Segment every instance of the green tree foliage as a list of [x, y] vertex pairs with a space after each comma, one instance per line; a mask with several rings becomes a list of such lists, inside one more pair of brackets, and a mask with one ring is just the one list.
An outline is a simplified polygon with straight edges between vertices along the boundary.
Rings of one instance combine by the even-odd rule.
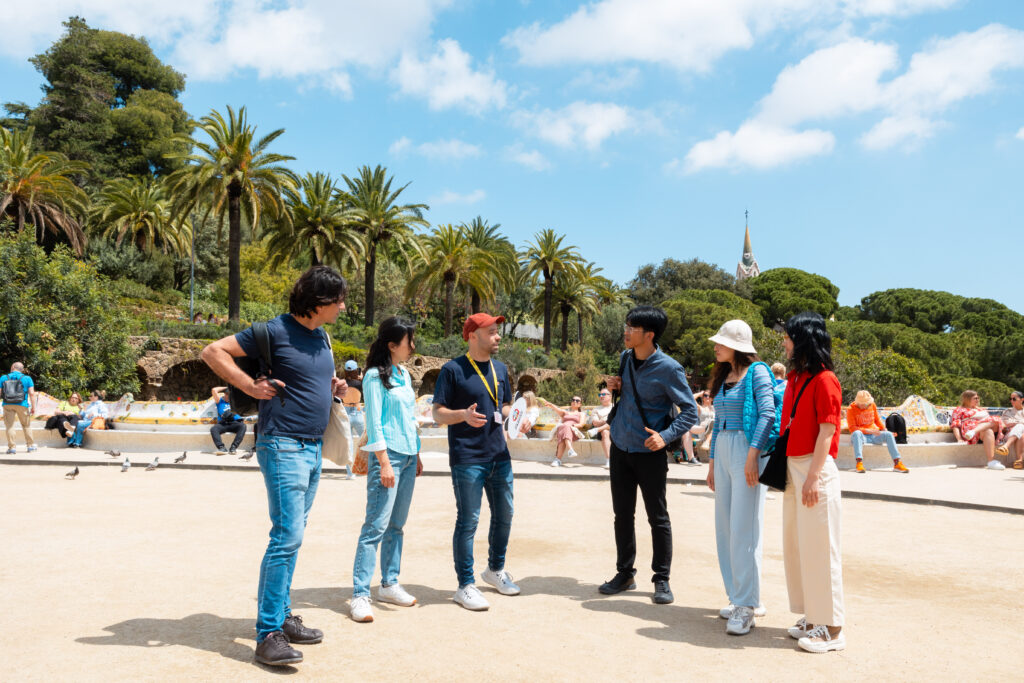
[[287, 212], [269, 227], [268, 253], [274, 267], [287, 262], [298, 262], [310, 266], [328, 264], [344, 270], [348, 264], [360, 261], [362, 255], [363, 245], [357, 232], [348, 225], [349, 214], [344, 203], [337, 198], [337, 185], [328, 173], [306, 173], [300, 180], [300, 188], [285, 188]]
[[1024, 316], [992, 299], [968, 298], [941, 291], [904, 288], [876, 292], [863, 299], [860, 306], [860, 318], [882, 323], [893, 322], [917, 328], [928, 333], [938, 333], [948, 331], [968, 331], [991, 337], [1004, 336], [1024, 331]]
[[735, 291], [736, 283], [735, 277], [719, 267], [696, 258], [686, 261], [667, 258], [660, 265], [648, 264], [640, 267], [635, 277], [629, 282], [628, 287], [632, 297], [638, 304], [659, 306], [680, 292], [693, 289], [702, 290], [718, 290]]
[[181, 255], [189, 253], [192, 227], [186, 218], [175, 220], [171, 214], [170, 201], [164, 183], [149, 176], [112, 179], [104, 185], [98, 196], [93, 212], [95, 231], [106, 237], [116, 236], [115, 244], [120, 245], [126, 236], [142, 251], [150, 253], [157, 249], [166, 254], [170, 253]]
[[82, 18], [74, 17], [64, 23], [66, 33], [46, 51], [30, 60], [46, 80], [43, 100], [31, 111], [23, 105], [8, 105], [8, 110], [25, 116], [27, 124], [37, 127], [41, 148], [64, 154], [70, 159], [89, 163], [96, 181], [128, 174], [167, 173], [180, 165], [180, 161], [166, 158], [167, 153], [180, 149], [180, 142], [174, 136], [188, 132], [188, 117], [176, 97], [184, 88], [184, 76], [160, 62], [144, 39], [115, 32], [91, 29]]
[[776, 268], [764, 272], [750, 281], [753, 301], [761, 308], [764, 323], [770, 327], [783, 322], [796, 313], [807, 311], [815, 311], [828, 318], [837, 311], [839, 288], [824, 277], [793, 268]]
[[499, 294], [513, 290], [517, 284], [517, 276], [519, 272], [518, 257], [514, 246], [510, 240], [499, 232], [500, 224], [491, 225], [479, 215], [471, 221], [460, 225], [466, 240], [476, 249], [490, 256], [491, 264], [485, 275], [490, 282], [488, 286], [480, 288], [470, 285], [471, 301], [470, 306], [472, 313], [481, 312], [483, 305], [493, 305]]
[[983, 354], [979, 353], [984, 343], [972, 333], [928, 334], [916, 328], [896, 323], [884, 324], [861, 320], [857, 321], [828, 322], [828, 329], [833, 338], [845, 340], [851, 348], [866, 350], [882, 350], [889, 349], [919, 362], [932, 374], [962, 372], [969, 375], [980, 371]]
[[921, 363], [888, 349], [859, 349], [852, 347], [842, 340], [833, 340], [833, 358], [836, 374], [841, 382], [844, 403], [851, 403], [859, 390], [868, 389], [879, 405], [900, 405], [911, 393], [927, 397], [935, 396], [936, 388], [926, 369]]
[[545, 352], [551, 352], [551, 329], [554, 300], [553, 296], [554, 278], [560, 272], [574, 268], [582, 260], [576, 246], [563, 246], [565, 235], [558, 235], [551, 229], [545, 229], [535, 235], [534, 240], [520, 256], [520, 262], [527, 275], [534, 277], [543, 277], [543, 344]]
[[7, 237], [0, 235], [0, 279], [4, 284], [0, 300], [0, 363], [7, 367], [16, 360], [23, 361], [39, 389], [61, 398], [75, 390], [82, 392], [93, 388], [104, 389], [112, 394], [139, 390], [135, 369], [136, 353], [128, 343], [127, 320], [109, 296], [105, 282], [91, 266], [77, 259], [65, 247], [58, 247], [48, 255], [26, 234]]
[[978, 392], [983, 406], [996, 407], [1005, 407], [1009, 405], [1009, 394], [1015, 389], [1003, 382], [982, 378], [953, 375], [940, 375], [933, 378], [935, 390], [931, 395], [925, 394], [926, 398], [938, 405], [955, 406], [959, 405], [962, 392], [969, 389]]
[[1001, 381], [1014, 387], [1024, 389], [1024, 333], [1015, 334], [988, 340], [984, 348], [984, 352], [980, 354], [982, 369], [982, 375], [990, 379]]
[[577, 395], [583, 399], [584, 405], [593, 405], [597, 403], [598, 386], [602, 380], [602, 374], [595, 364], [593, 351], [574, 345], [561, 355], [560, 366], [565, 370], [564, 374], [541, 382], [537, 390], [538, 394], [551, 402], [561, 406], [568, 405], [572, 396]]
[[[301, 270], [288, 266], [280, 266], [275, 269], [270, 266], [266, 248], [260, 244], [251, 244], [242, 246], [240, 255], [241, 281], [241, 300], [253, 304], [261, 304], [260, 308], [250, 308], [250, 314], [258, 312], [257, 317], [247, 319], [266, 319], [271, 312], [275, 316], [288, 311], [288, 298], [294, 284], [302, 274]], [[216, 283], [213, 294], [213, 300], [221, 306], [228, 307], [230, 290], [228, 279], [221, 279]]]

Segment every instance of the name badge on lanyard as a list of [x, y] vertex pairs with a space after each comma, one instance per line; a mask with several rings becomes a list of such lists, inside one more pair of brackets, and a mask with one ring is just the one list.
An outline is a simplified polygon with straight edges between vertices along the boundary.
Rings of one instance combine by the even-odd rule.
[[498, 400], [499, 385], [496, 373], [493, 365], [493, 361], [489, 361], [493, 384], [493, 392], [491, 386], [487, 381], [477, 364], [471, 356], [467, 353], [466, 357], [480, 378], [484, 385], [495, 406], [495, 410], [493, 414], [494, 419], [497, 424], [503, 423], [503, 417]]

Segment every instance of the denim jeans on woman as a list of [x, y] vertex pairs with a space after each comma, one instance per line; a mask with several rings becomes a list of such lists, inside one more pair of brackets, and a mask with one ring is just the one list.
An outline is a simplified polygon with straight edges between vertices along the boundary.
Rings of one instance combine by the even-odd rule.
[[380, 545], [381, 584], [387, 586], [398, 583], [404, 535], [403, 528], [408, 516], [416, 478], [417, 456], [402, 454], [388, 449], [387, 453], [395, 476], [395, 485], [390, 488], [384, 487], [380, 478], [380, 465], [375, 453], [368, 453], [367, 494], [365, 520], [360, 533], [353, 568], [353, 597], [370, 596], [370, 586], [376, 563], [376, 550]]
[[506, 459], [484, 464], [457, 464], [450, 467], [457, 508], [457, 516], [453, 539], [454, 564], [460, 587], [475, 583], [473, 548], [482, 500], [482, 492], [486, 493], [491, 512], [489, 536], [488, 569], [499, 572], [504, 566], [513, 515], [513, 477], [511, 461]]
[[[762, 539], [766, 488], [761, 484], [751, 487], [746, 483], [745, 470], [749, 445], [743, 430], [723, 430], [717, 436], [715, 457], [713, 461], [715, 492], [715, 523], [718, 560], [724, 584], [730, 604], [755, 608], [760, 605], [760, 585], [762, 558]], [[758, 457], [759, 474], [768, 459]]]
[[261, 641], [270, 633], [281, 629], [285, 620], [290, 614], [290, 587], [309, 512], [313, 503], [320, 479], [322, 463], [322, 440], [304, 439], [261, 435], [256, 442], [256, 454], [266, 485], [271, 523], [270, 541], [261, 564], [258, 591], [257, 643]]

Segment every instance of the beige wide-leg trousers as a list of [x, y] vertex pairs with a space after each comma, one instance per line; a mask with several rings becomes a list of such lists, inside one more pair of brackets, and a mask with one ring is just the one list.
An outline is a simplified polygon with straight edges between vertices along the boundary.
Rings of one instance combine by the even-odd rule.
[[827, 457], [819, 478], [819, 502], [809, 509], [802, 502], [802, 491], [813, 456], [788, 457], [788, 479], [783, 501], [783, 539], [784, 561], [791, 612], [805, 616], [808, 624], [838, 626], [844, 625], [844, 605], [840, 543], [841, 493], [838, 471], [833, 458]]

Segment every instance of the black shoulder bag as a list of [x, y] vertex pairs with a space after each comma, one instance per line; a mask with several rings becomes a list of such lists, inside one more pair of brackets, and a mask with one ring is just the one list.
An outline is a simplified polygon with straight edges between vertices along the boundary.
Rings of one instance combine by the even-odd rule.
[[[635, 381], [635, 368], [630, 368], [630, 375], [631, 385], [633, 390], [635, 403], [640, 413], [642, 421], [645, 427], [658, 431], [655, 427], [651, 426], [646, 417], [637, 389]], [[681, 437], [665, 444], [665, 449], [669, 452], [679, 451], [682, 447], [682, 437]], [[673, 419], [671, 413], [669, 416], [669, 423]]]
[[[252, 328], [259, 352], [259, 358], [252, 358], [245, 356], [235, 359], [235, 364], [253, 379], [269, 376], [271, 371], [272, 361], [269, 332], [267, 322], [256, 322], [252, 324]], [[258, 412], [259, 401], [231, 384], [228, 388], [228, 396], [232, 410], [240, 416], [252, 415]]]
[[799, 401], [810, 382], [815, 378], [813, 374], [805, 383], [798, 393], [791, 410], [790, 422], [785, 431], [776, 440], [773, 450], [761, 456], [769, 458], [764, 469], [759, 477], [759, 482], [776, 491], [785, 492], [787, 480], [787, 450], [789, 429], [792, 423]]
[[[616, 414], [621, 392], [620, 390], [615, 390], [612, 392], [615, 400], [614, 404], [608, 415], [606, 422], [610, 425], [613, 421]], [[623, 353], [620, 358], [619, 377], [620, 381], [621, 381], [625, 368], [626, 360], [629, 355], [628, 353]]]

